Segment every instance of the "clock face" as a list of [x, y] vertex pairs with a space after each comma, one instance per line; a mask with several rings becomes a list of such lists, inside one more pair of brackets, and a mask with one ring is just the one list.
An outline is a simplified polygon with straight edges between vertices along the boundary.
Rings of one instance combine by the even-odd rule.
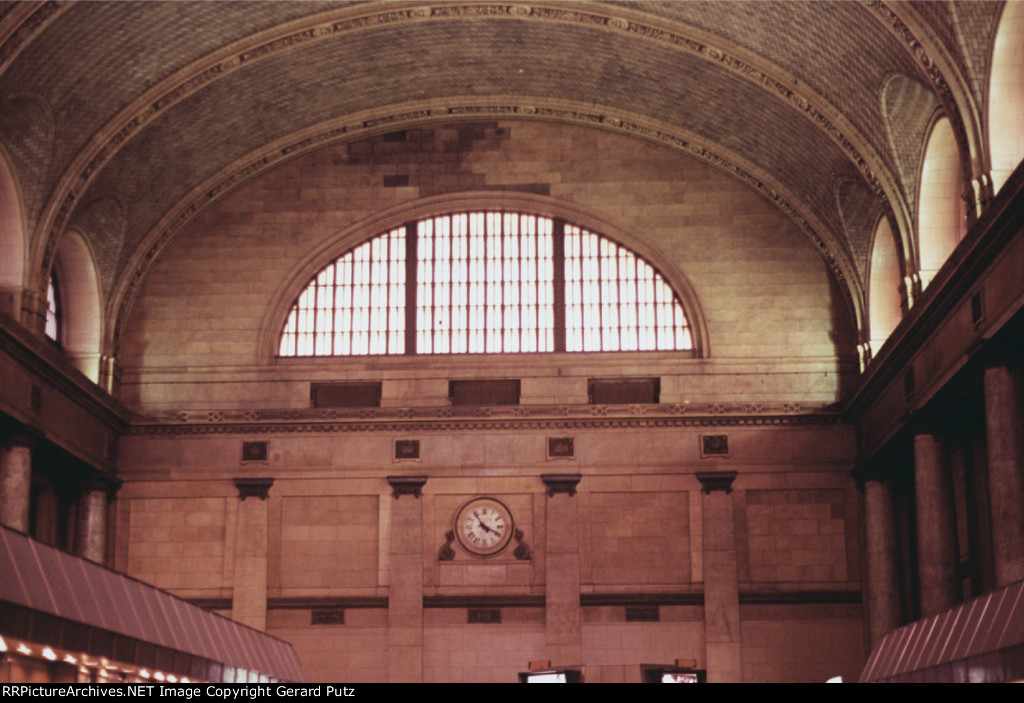
[[460, 509], [455, 520], [455, 532], [460, 543], [465, 549], [474, 554], [485, 556], [494, 554], [502, 550], [509, 543], [513, 530], [513, 521], [510, 511], [499, 501], [489, 498], [477, 498], [469, 502]]

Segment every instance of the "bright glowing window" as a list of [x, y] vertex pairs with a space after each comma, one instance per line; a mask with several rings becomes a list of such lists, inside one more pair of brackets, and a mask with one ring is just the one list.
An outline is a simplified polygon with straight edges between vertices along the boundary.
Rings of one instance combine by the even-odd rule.
[[48, 282], [47, 293], [47, 309], [45, 325], [45, 335], [50, 339], [56, 342], [60, 343], [60, 310], [59, 306], [56, 276], [52, 272]]
[[603, 236], [557, 219], [521, 213], [477, 211], [442, 215], [419, 220], [383, 233], [339, 257], [314, 276], [293, 304], [282, 331], [278, 353], [283, 357], [413, 354], [510, 353], [602, 351], [691, 350], [694, 344], [681, 301], [659, 272], [638, 255]]

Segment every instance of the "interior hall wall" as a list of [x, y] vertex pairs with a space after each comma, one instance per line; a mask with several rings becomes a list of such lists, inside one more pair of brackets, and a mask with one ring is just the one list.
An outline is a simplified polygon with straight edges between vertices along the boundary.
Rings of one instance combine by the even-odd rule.
[[[294, 643], [310, 676], [317, 680], [382, 681], [386, 675], [391, 512], [396, 504], [385, 475], [428, 475], [419, 500], [422, 514], [423, 678], [434, 681], [508, 681], [530, 661], [545, 658], [545, 599], [548, 563], [544, 473], [581, 473], [576, 500], [580, 577], [582, 661], [590, 681], [639, 681], [641, 664], [693, 659], [704, 667], [704, 574], [702, 494], [697, 471], [732, 469], [739, 473], [732, 491], [739, 590], [763, 604], [740, 606], [744, 676], [750, 680], [822, 680], [822, 673], [855, 675], [862, 664], [859, 494], [848, 472], [855, 446], [851, 428], [835, 425], [714, 428], [730, 437], [729, 458], [701, 458], [702, 427], [639, 431], [635, 428], [478, 430], [449, 428], [426, 432], [300, 430], [259, 433], [268, 443], [268, 461], [255, 464], [241, 460], [241, 443], [254, 439], [251, 431], [157, 437], [136, 433], [123, 439], [121, 451], [125, 481], [117, 502], [124, 568], [130, 574], [198, 602], [231, 604], [236, 549], [247, 537], [235, 530], [240, 500], [233, 479], [239, 476], [273, 476], [268, 498], [267, 630]], [[496, 497], [511, 509], [530, 555], [520, 560], [508, 550], [485, 560], [454, 546], [453, 559], [440, 558], [459, 506], [479, 494]], [[570, 461], [546, 458], [546, 439], [554, 433], [572, 436], [578, 455]], [[422, 459], [412, 463], [393, 460], [394, 438], [419, 438]], [[657, 622], [629, 620], [628, 604], [657, 605]], [[344, 623], [314, 623], [316, 608], [344, 609]], [[471, 608], [500, 611], [500, 622], [472, 621]], [[854, 601], [828, 602], [835, 593], [853, 594]]]
[[[326, 148], [276, 168], [226, 197], [181, 234], [150, 273], [133, 308], [121, 351], [123, 400], [140, 411], [259, 407], [309, 407], [309, 380], [349, 378], [384, 380], [383, 404], [395, 406], [446, 404], [448, 377], [517, 377], [523, 380], [522, 403], [586, 402], [586, 377], [604, 375], [661, 375], [663, 402], [836, 402], [843, 373], [852, 373], [853, 337], [823, 260], [796, 227], [754, 191], [708, 166], [670, 149], [594, 129], [541, 123], [502, 122], [410, 129], [401, 143], [380, 136]], [[284, 305], [274, 324], [282, 324], [290, 300], [275, 300], [275, 295], [302, 287], [294, 272], [327, 242], [351, 235], [335, 254], [378, 232], [357, 227], [384, 212], [466, 192], [491, 191], [496, 198], [523, 193], [562, 204], [619, 228], [663, 270], [680, 272], [689, 280], [706, 321], [709, 345], [702, 361], [680, 361], [679, 355], [631, 354], [520, 358], [431, 358], [430, 364], [410, 364], [407, 359], [359, 358], [327, 363], [291, 359], [270, 364], [278, 330], [267, 330], [265, 348], [260, 347], [262, 327], [273, 305]]]
[[[116, 565], [127, 573], [224, 612], [230, 612], [239, 553], [251, 547], [239, 525], [238, 477], [273, 478], [266, 502], [266, 630], [293, 643], [313, 681], [381, 681], [389, 678], [389, 597], [395, 505], [387, 475], [427, 476], [418, 506], [422, 530], [422, 679], [429, 681], [509, 681], [532, 660], [546, 659], [547, 500], [541, 474], [581, 474], [575, 501], [580, 588], [579, 660], [589, 681], [639, 681], [641, 664], [690, 659], [705, 667], [703, 498], [697, 471], [736, 470], [733, 500], [739, 590], [771, 605], [740, 607], [744, 678], [815, 681], [835, 665], [852, 678], [864, 663], [859, 604], [809, 605], [830, 593], [860, 594], [858, 492], [850, 476], [856, 451], [853, 431], [826, 408], [837, 399], [853, 343], [823, 261], [793, 225], [754, 192], [697, 161], [654, 145], [594, 130], [556, 124], [505, 122], [412, 129], [398, 142], [380, 136], [330, 147], [278, 167], [228, 196], [189, 227], [161, 258], [142, 287], [121, 348], [123, 399], [137, 414], [119, 448]], [[383, 212], [466, 191], [524, 194], [592, 217], [611, 224], [658, 267], [686, 275], [705, 317], [710, 344], [704, 359], [681, 353], [274, 360], [260, 342], [277, 336], [262, 327], [279, 299], [315, 251], [349, 231], [352, 243], [377, 233], [357, 226]], [[453, 559], [439, 558], [458, 507], [477, 495], [495, 496], [511, 508], [529, 556], [474, 557], [456, 546]], [[454, 416], [447, 397], [450, 378], [521, 378], [521, 408], [500, 415]], [[360, 418], [310, 414], [311, 381], [381, 380], [383, 407]], [[660, 407], [587, 407], [587, 378], [606, 376], [659, 376]], [[705, 457], [702, 436], [728, 435], [728, 455]], [[572, 459], [548, 457], [549, 438], [573, 438]], [[417, 460], [395, 460], [395, 441], [419, 440]], [[627, 604], [656, 605], [656, 621], [635, 619]], [[242, 444], [267, 442], [265, 459], [244, 460]]]

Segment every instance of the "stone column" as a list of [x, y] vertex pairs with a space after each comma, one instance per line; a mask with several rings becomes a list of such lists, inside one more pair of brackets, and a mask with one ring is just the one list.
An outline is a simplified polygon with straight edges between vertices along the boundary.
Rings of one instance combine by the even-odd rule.
[[883, 636], [900, 626], [902, 621], [897, 573], [895, 524], [890, 486], [882, 481], [872, 480], [864, 484], [867, 549], [867, 592], [871, 647], [876, 646]]
[[423, 673], [423, 522], [421, 496], [427, 477], [404, 477], [387, 477], [395, 500], [390, 511], [390, 542], [388, 608], [388, 683], [422, 683]]
[[237, 518], [232, 609], [232, 620], [261, 631], [266, 630], [268, 545], [268, 510], [267, 499], [274, 480], [270, 478], [240, 479], [234, 481], [239, 493], [240, 501]]
[[573, 499], [581, 474], [548, 474], [541, 476], [548, 496], [546, 503], [546, 560], [545, 564], [546, 630], [546, 655], [554, 667], [570, 667], [582, 664], [580, 592], [579, 529], [577, 502]]
[[948, 610], [959, 601], [958, 557], [952, 497], [951, 475], [946, 462], [945, 448], [937, 438], [931, 435], [921, 434], [914, 438], [915, 477], [921, 616], [928, 617]]
[[697, 472], [703, 493], [703, 555], [706, 664], [708, 683], [742, 682], [742, 670], [737, 561], [735, 528], [731, 493], [736, 471]]
[[100, 485], [90, 485], [83, 494], [80, 502], [76, 534], [77, 540], [76, 552], [79, 556], [99, 564], [104, 564], [106, 552], [107, 515], [108, 495], [106, 488]]
[[1024, 580], [1024, 398], [1020, 374], [1006, 367], [992, 367], [984, 372], [984, 390], [989, 482], [991, 498], [993, 540], [996, 586], [1001, 587]]
[[25, 533], [29, 531], [30, 502], [31, 498], [31, 441], [26, 437], [11, 437], [0, 450], [0, 523], [6, 526]]

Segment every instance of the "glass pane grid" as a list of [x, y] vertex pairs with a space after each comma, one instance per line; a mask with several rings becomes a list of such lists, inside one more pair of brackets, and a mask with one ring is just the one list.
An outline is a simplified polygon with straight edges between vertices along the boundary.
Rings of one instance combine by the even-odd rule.
[[321, 356], [400, 354], [404, 347], [405, 307], [405, 228], [397, 228], [355, 248], [322, 269], [299, 296], [283, 327], [279, 356]]
[[635, 254], [606, 238], [573, 225], [565, 225], [565, 244], [566, 350], [571, 352], [586, 351], [675, 351], [692, 349], [692, 338], [681, 303], [663, 277]]
[[[556, 235], [554, 219], [521, 213], [495, 212], [464, 212], [428, 218], [417, 222], [415, 234], [415, 287], [406, 291], [406, 230], [402, 226], [368, 241], [336, 259], [317, 274], [295, 301], [282, 330], [278, 354], [285, 357], [405, 354], [406, 302], [414, 306], [414, 348], [420, 354], [551, 352], [563, 334], [566, 351], [662, 351], [691, 350], [694, 342], [680, 300], [662, 276], [645, 260], [608, 238], [567, 223]], [[556, 329], [554, 282], [556, 266], [564, 269], [565, 329]], [[564, 236], [564, 260], [555, 261], [554, 236]]]
[[417, 233], [419, 283], [417, 289], [417, 354], [466, 353], [504, 353], [554, 351], [553, 314], [541, 314], [541, 300], [549, 309], [553, 300], [551, 220], [532, 215], [494, 212], [471, 212], [436, 217], [420, 222]]

